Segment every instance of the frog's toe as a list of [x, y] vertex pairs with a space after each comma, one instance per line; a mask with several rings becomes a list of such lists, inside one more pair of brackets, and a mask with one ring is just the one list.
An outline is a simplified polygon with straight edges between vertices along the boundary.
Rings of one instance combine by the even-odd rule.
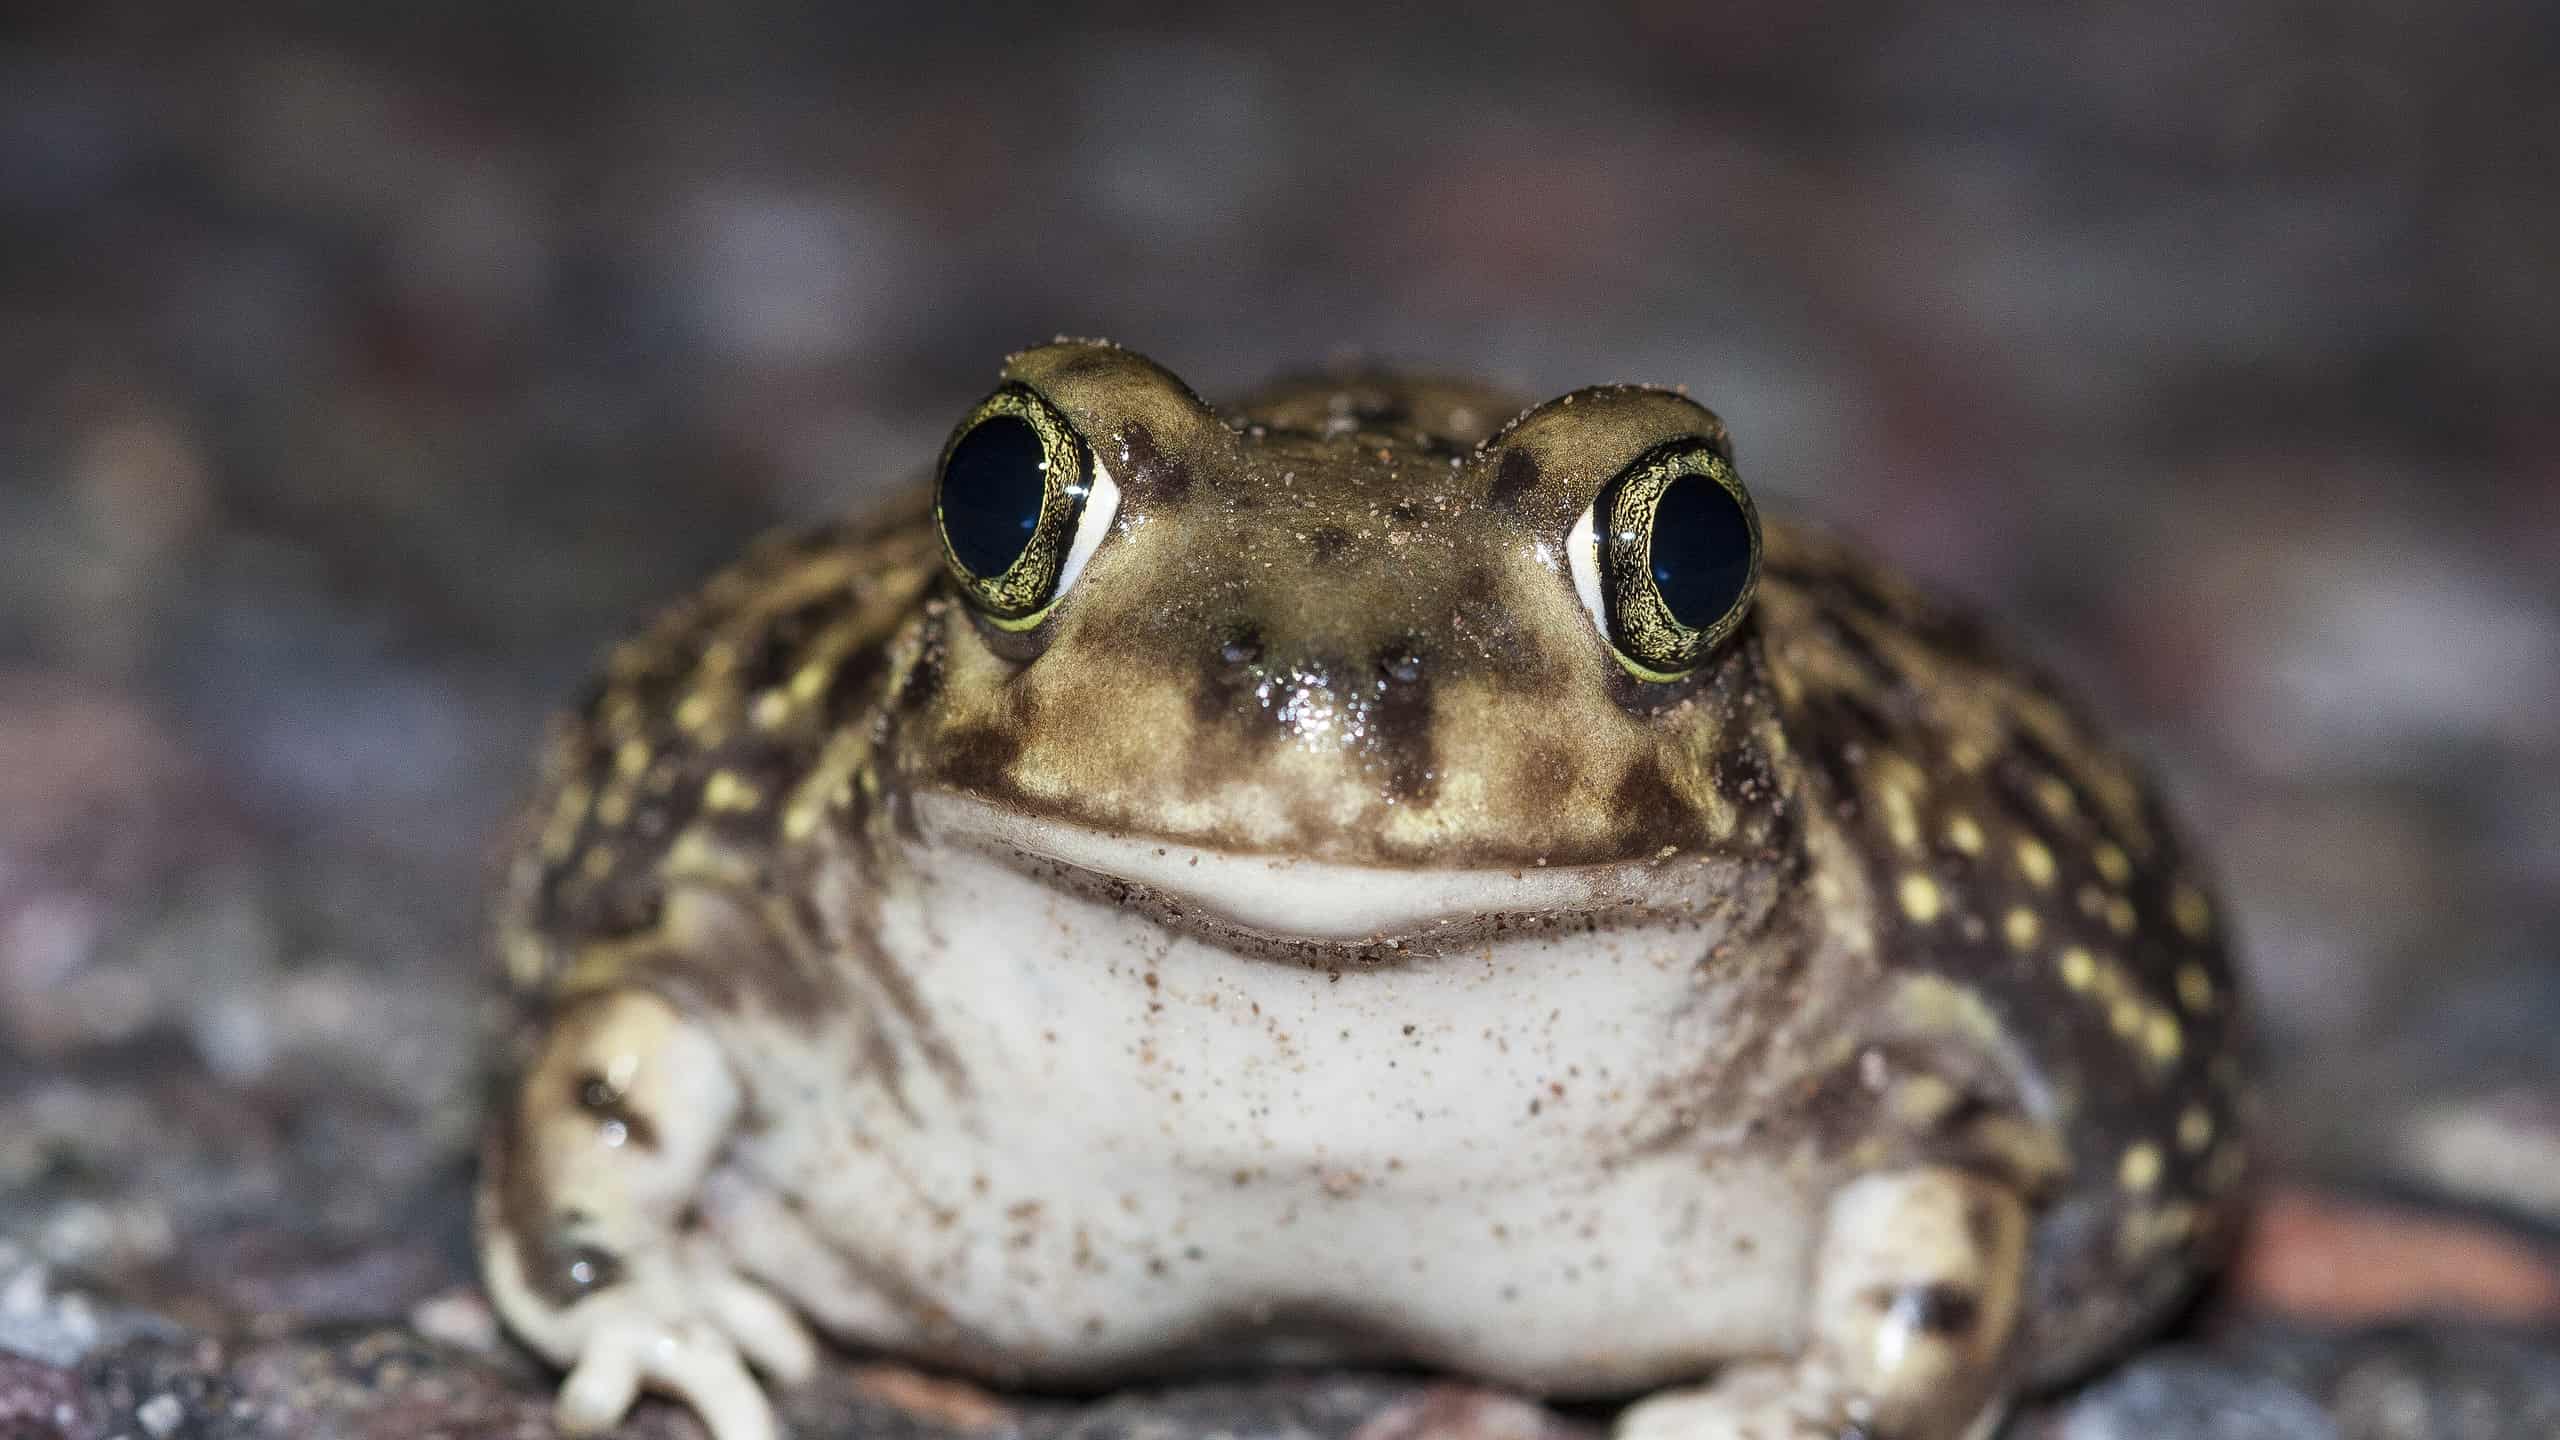
[[723, 1275], [706, 1283], [704, 1301], [720, 1327], [759, 1371], [788, 1386], [809, 1380], [818, 1363], [818, 1348], [808, 1329], [788, 1306], [759, 1285], [734, 1275]]
[[1797, 1359], [1731, 1366], [1703, 1387], [1667, 1393], [1631, 1408], [1620, 1421], [1615, 1440], [1833, 1440], [1849, 1436], [1890, 1436], [1900, 1440], [1975, 1440], [1993, 1430], [2005, 1407], [2008, 1353], [2022, 1295], [2028, 1214], [2016, 1190], [1954, 1167], [1922, 1167], [1861, 1176], [1834, 1193], [1817, 1261], [1808, 1340]]
[[595, 1327], [560, 1391], [556, 1411], [559, 1427], [573, 1436], [600, 1433], [619, 1423], [644, 1387], [669, 1394], [695, 1410], [715, 1440], [778, 1440], [779, 1433], [770, 1404], [749, 1371], [739, 1348], [716, 1330], [700, 1324], [671, 1325], [644, 1317], [608, 1319]]
[[563, 1318], [575, 1336], [566, 1347], [570, 1374], [560, 1393], [559, 1420], [573, 1434], [593, 1433], [618, 1423], [642, 1388], [669, 1394], [697, 1411], [716, 1440], [774, 1440], [777, 1431], [771, 1408], [749, 1366], [784, 1385], [806, 1379], [816, 1367], [818, 1348], [806, 1327], [783, 1302], [705, 1249], [643, 1265], [620, 1285], [597, 1292], [572, 1307]]
[[1856, 1432], [1851, 1410], [1834, 1386], [1792, 1364], [1763, 1362], [1727, 1368], [1711, 1385], [1668, 1392], [1635, 1404], [1621, 1415], [1612, 1431], [1612, 1440], [1837, 1440]]

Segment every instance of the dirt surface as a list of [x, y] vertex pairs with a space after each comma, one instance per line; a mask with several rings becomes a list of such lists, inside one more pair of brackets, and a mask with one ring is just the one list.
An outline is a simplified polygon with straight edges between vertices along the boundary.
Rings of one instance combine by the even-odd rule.
[[[602, 644], [769, 524], [858, 508], [912, 478], [1008, 349], [1064, 330], [1136, 344], [1212, 393], [1350, 350], [1494, 375], [1537, 394], [1618, 378], [1686, 384], [1731, 421], [1749, 478], [2008, 619], [2161, 766], [2229, 885], [2266, 1034], [2278, 1192], [2230, 1284], [2152, 1350], [2013, 1421], [2020, 1437], [2539, 1437], [2559, 1433], [2560, 1015], [2560, 282], [2560, 18], [2524, 0], [2271, 4], [1474, 7], [1461, 18], [1400, 9], [859, 7], [147, 5], [16, 6], [0, 29], [0, 1436], [541, 1435], [545, 1377], [499, 1340], [470, 1283], [464, 1217], [486, 986], [477, 919], [487, 836], [524, 780], [534, 732]], [[1597, 1425], [1416, 1376], [1292, 1376], [1083, 1401], [990, 1396], [850, 1359], [792, 1405], [806, 1435], [1525, 1436]], [[653, 1404], [632, 1433], [692, 1433]]]

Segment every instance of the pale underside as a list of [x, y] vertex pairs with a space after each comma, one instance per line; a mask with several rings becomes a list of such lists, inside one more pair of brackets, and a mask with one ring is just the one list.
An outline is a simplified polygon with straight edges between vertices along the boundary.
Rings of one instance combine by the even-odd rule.
[[[724, 1021], [726, 1048], [757, 1057], [751, 1125], [707, 1194], [706, 1212], [743, 1263], [844, 1339], [1001, 1374], [1074, 1382], [1179, 1364], [1252, 1332], [1248, 1354], [1421, 1360], [1552, 1393], [1620, 1392], [1695, 1375], [1715, 1359], [1786, 1351], [1798, 1341], [1825, 1178], [1814, 1166], [1733, 1142], [1741, 1125], [1645, 1147], [1692, 1087], [1719, 1009], [1715, 914], [1676, 912], [1679, 891], [1713, 889], [1700, 865], [1431, 875], [1263, 862], [1012, 822], [970, 801], [918, 804], [923, 833], [880, 906], [878, 938], [911, 996], [878, 993], [875, 968], [846, 961], [843, 976], [879, 1026], [814, 1025], [751, 1009]], [[1428, 937], [1449, 916], [1528, 911], [1605, 921], [1418, 944], [1380, 964], [1239, 955], [1213, 931], [1161, 924], [1139, 907], [1056, 884], [1059, 862], [1117, 875], [1275, 935], [1329, 941], [1383, 934]]]

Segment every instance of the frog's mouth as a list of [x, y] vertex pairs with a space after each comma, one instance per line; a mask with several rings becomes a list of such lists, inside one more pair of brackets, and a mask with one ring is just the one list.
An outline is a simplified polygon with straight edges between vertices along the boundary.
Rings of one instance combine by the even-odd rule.
[[1276, 942], [1361, 947], [1417, 942], [1456, 943], [1492, 930], [1579, 920], [1704, 912], [1695, 900], [1712, 892], [1699, 859], [1504, 868], [1386, 866], [1218, 850], [1150, 836], [1119, 834], [1008, 810], [971, 797], [921, 792], [916, 798], [918, 822], [931, 842], [969, 848], [1016, 866], [1094, 882], [1124, 900], [1151, 897], [1168, 903], [1183, 916]]

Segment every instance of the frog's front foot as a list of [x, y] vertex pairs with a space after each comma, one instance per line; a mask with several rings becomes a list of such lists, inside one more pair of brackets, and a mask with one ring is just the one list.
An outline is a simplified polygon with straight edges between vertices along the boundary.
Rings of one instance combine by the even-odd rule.
[[1731, 1366], [1706, 1386], [1660, 1394], [1629, 1409], [1618, 1422], [1613, 1440], [1964, 1440], [1988, 1434], [1999, 1418], [2010, 1376], [2010, 1338], [2016, 1324], [2026, 1261], [2027, 1211], [2014, 1189], [1955, 1169], [1926, 1168], [1864, 1177], [1845, 1185], [1832, 1200], [1816, 1267], [1811, 1332], [1798, 1358]]
[[696, 1195], [737, 1117], [742, 1102], [736, 1080], [709, 1034], [652, 993], [626, 990], [588, 1001], [554, 1027], [486, 1158], [478, 1206], [485, 1279], [504, 1318], [538, 1351], [569, 1370], [558, 1400], [561, 1428], [583, 1435], [618, 1423], [643, 1387], [668, 1393], [696, 1409], [717, 1440], [770, 1440], [778, 1433], [771, 1409], [749, 1365], [784, 1383], [804, 1378], [815, 1365], [816, 1345], [787, 1306], [739, 1271], [696, 1212]]

